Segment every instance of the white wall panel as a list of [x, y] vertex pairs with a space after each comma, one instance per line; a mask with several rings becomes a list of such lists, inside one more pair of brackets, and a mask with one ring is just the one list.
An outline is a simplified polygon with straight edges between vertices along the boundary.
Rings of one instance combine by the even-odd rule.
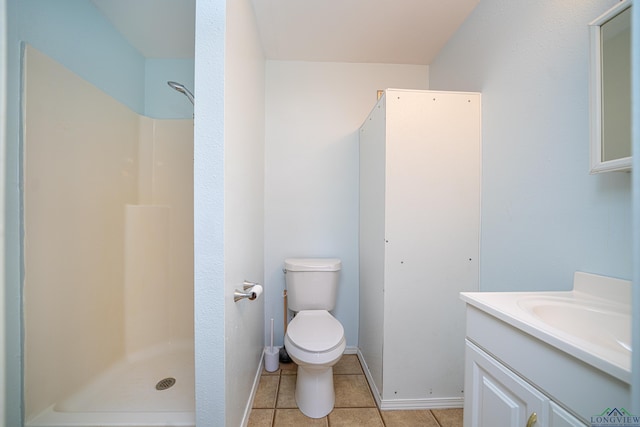
[[[463, 393], [464, 337], [464, 307], [458, 299], [459, 292], [478, 289], [480, 197], [480, 95], [476, 93], [388, 90], [384, 98], [374, 111], [361, 129], [361, 173], [378, 179], [361, 179], [361, 200], [369, 209], [361, 210], [361, 248], [368, 247], [361, 255], [361, 312], [378, 331], [364, 329], [360, 336], [360, 346], [366, 363], [376, 370], [371, 372], [378, 388], [379, 365], [378, 350], [382, 339], [382, 407], [411, 404], [418, 407], [461, 406]], [[380, 312], [381, 298], [368, 295], [371, 290], [376, 295], [383, 279], [383, 308]], [[384, 267], [384, 275], [380, 278], [381, 262]], [[384, 228], [381, 227], [380, 215], [384, 217]], [[372, 356], [371, 364], [367, 358], [369, 351]]]

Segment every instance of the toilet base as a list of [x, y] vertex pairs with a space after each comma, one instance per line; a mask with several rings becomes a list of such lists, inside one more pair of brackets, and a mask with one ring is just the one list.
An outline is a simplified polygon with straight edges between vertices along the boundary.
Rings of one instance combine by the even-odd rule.
[[295, 393], [296, 402], [301, 412], [305, 415], [311, 418], [321, 418], [327, 415], [333, 410], [335, 402], [335, 394], [333, 378], [333, 368], [324, 366], [308, 366], [299, 365], [297, 371], [297, 377]]

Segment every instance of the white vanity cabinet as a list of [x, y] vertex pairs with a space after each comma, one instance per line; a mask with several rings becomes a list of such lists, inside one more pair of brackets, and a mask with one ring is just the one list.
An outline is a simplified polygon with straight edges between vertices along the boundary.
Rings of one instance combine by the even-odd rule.
[[468, 340], [466, 340], [465, 389], [467, 394], [465, 403], [464, 416], [465, 427], [535, 427], [543, 426], [554, 427], [585, 427], [586, 425], [580, 421], [526, 381]]
[[576, 271], [574, 278], [574, 290], [564, 292], [462, 292], [461, 297], [466, 303], [466, 327], [464, 427], [584, 427], [593, 424], [615, 424], [610, 418], [615, 413], [625, 413], [631, 405], [630, 305], [631, 282]]

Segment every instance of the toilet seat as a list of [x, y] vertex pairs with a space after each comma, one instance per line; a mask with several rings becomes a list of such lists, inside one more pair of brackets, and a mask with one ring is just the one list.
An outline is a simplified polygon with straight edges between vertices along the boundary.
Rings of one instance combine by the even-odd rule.
[[313, 352], [329, 352], [335, 349], [344, 343], [344, 329], [340, 322], [336, 319], [326, 310], [303, 310], [298, 313], [289, 324], [287, 328], [287, 333], [290, 343], [304, 351]]

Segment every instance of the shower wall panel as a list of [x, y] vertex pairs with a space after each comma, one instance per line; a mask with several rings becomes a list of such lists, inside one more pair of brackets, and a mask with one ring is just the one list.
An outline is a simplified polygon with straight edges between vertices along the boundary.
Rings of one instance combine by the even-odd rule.
[[[171, 285], [165, 296], [171, 303], [170, 311], [166, 314], [172, 321], [172, 326], [169, 330], [171, 340], [193, 339], [193, 285], [194, 281], [193, 252], [193, 119], [167, 120], [160, 120], [141, 117], [140, 128], [150, 127], [152, 131], [144, 132], [150, 139], [141, 138], [139, 142], [139, 164], [141, 170], [147, 169], [148, 178], [139, 173], [139, 182], [149, 182], [146, 187], [139, 186], [139, 204], [146, 204], [170, 206], [168, 237], [170, 246], [169, 254]], [[151, 163], [148, 167], [143, 165]]]
[[136, 205], [126, 205], [125, 210], [125, 249], [124, 253], [125, 269], [124, 285], [125, 339], [126, 352], [130, 354], [161, 343], [169, 330], [172, 328], [173, 312], [171, 308], [172, 300], [164, 297], [171, 290], [170, 263], [169, 221], [171, 210], [170, 206]]
[[26, 419], [59, 402], [127, 354], [158, 344], [193, 339], [193, 120], [153, 120], [138, 115], [35, 49], [28, 45], [25, 51], [24, 134], [24, 304], [25, 413]]
[[124, 217], [121, 206], [136, 202], [137, 184], [136, 166], [138, 118], [136, 114], [33, 48], [27, 47], [25, 54], [24, 193], [24, 254], [25, 258], [24, 297], [25, 332], [24, 347], [26, 411], [39, 410], [50, 405], [116, 360], [123, 353], [123, 267], [122, 258]]
[[193, 341], [194, 333], [193, 303], [194, 293], [194, 230], [193, 165], [194, 158], [193, 139], [193, 119], [183, 119], [181, 120], [154, 120], [155, 161], [156, 165], [154, 172], [154, 204], [158, 204], [171, 206], [169, 222], [170, 259], [172, 285], [166, 296], [171, 301], [170, 318], [172, 325], [170, 339]]

